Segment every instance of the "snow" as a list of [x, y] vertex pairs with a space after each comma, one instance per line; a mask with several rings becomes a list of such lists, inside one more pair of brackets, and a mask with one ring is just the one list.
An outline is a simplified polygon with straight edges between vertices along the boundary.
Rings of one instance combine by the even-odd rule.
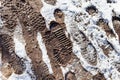
[[38, 43], [42, 52], [42, 56], [43, 60], [46, 64], [48, 67], [50, 75], [51, 74], [53, 73], [52, 67], [51, 66], [49, 57], [48, 57], [46, 48], [44, 43], [42, 39], [42, 35], [38, 32], [37, 37]]
[[31, 61], [27, 55], [25, 50], [25, 46], [26, 44], [22, 34], [22, 28], [19, 22], [18, 21], [18, 25], [16, 26], [13, 38], [15, 45], [15, 53], [21, 58], [25, 58], [23, 59], [29, 60], [29, 63]]
[[18, 56], [22, 58], [23, 56], [24, 58], [28, 55], [26, 55], [25, 47], [18, 39], [14, 38], [15, 46], [15, 51], [17, 55], [20, 55]]
[[[32, 78], [30, 77], [34, 76], [33, 71], [32, 73], [31, 66], [33, 65], [30, 64], [31, 62], [30, 58], [27, 56], [25, 49], [25, 42], [23, 38], [22, 33], [21, 25], [18, 23], [17, 27], [16, 25], [16, 30], [15, 30], [13, 38], [15, 45], [15, 53], [21, 58], [23, 58], [26, 66], [26, 69], [24, 73], [20, 75], [19, 75], [12, 73], [12, 75], [6, 80], [32, 80]], [[33, 79], [35, 79], [34, 77]]]
[[66, 67], [62, 67], [61, 65], [60, 69], [61, 68], [64, 78], [65, 76], [65, 75], [69, 70], [70, 69]]
[[0, 8], [2, 5], [1, 4], [1, 0], [0, 3]]
[[114, 38], [112, 38], [108, 40], [110, 43], [111, 41], [111, 43], [118, 54], [120, 54], [120, 45], [118, 41]]
[[[78, 56], [76, 57], [80, 58], [80, 61], [85, 69], [89, 71], [94, 75], [99, 71], [103, 73], [107, 79], [107, 80], [111, 80], [110, 77], [111, 74], [112, 76], [112, 80], [118, 80], [120, 79], [119, 77], [120, 75], [113, 69], [111, 68], [113, 67], [112, 63], [117, 60], [118, 61], [120, 57], [118, 52], [120, 52], [120, 46], [117, 37], [111, 38], [110, 36], [106, 36], [106, 35], [105, 31], [104, 31], [95, 24], [96, 22], [99, 18], [103, 18], [107, 20], [109, 24], [109, 26], [115, 33], [114, 27], [113, 29], [112, 18], [113, 15], [112, 10], [114, 10], [118, 16], [120, 13], [119, 9], [120, 11], [119, 5], [120, 7], [120, 1], [118, 0], [116, 0], [116, 3], [114, 3], [108, 4], [106, 0], [95, 0], [87, 1], [87, 2], [84, 0], [57, 0], [57, 2], [55, 6], [47, 4], [44, 3], [44, 5], [41, 11], [42, 15], [44, 16], [46, 20], [50, 20], [49, 21], [48, 23], [54, 19], [50, 19], [53, 14], [46, 15], [45, 11], [46, 12], [49, 13], [53, 13], [54, 11], [54, 9], [59, 8], [65, 13], [65, 21], [68, 33], [72, 33], [70, 32], [73, 27], [78, 28], [84, 32], [87, 36], [96, 49], [97, 51], [98, 59], [98, 64], [95, 66], [89, 65], [82, 56], [81, 53], [80, 46], [73, 41], [73, 52]], [[103, 51], [102, 50], [99, 46], [99, 45], [103, 45], [107, 43], [105, 42], [108, 41], [114, 46], [114, 51], [111, 51], [109, 55], [111, 56], [109, 57], [105, 56]], [[98, 10], [98, 14], [96, 14], [93, 16], [92, 16], [87, 13], [86, 14], [85, 8], [91, 5], [95, 5]], [[78, 23], [74, 21], [74, 18], [77, 13], [84, 13], [87, 15], [85, 16], [78, 16], [78, 19], [81, 19], [82, 21]], [[64, 75], [67, 71], [65, 68], [61, 67]], [[84, 24], [90, 21], [90, 24], [88, 24], [87, 28]], [[98, 71], [95, 71], [94, 68], [98, 68]], [[102, 35], [103, 35], [103, 38], [99, 37]], [[90, 35], [93, 35], [93, 37], [90, 37]], [[44, 2], [43, 0], [41, 1]], [[114, 70], [114, 74], [113, 72]], [[115, 74], [116, 72], [116, 76]], [[51, 6], [53, 7], [50, 7]], [[89, 17], [86, 17], [87, 16]]]
[[2, 28], [3, 24], [3, 22], [0, 17], [0, 28]]
[[6, 80], [32, 80], [29, 74], [25, 73], [21, 75], [17, 75], [13, 73], [9, 78], [9, 79]]
[[[1, 20], [1, 15], [0, 17], [0, 30], [2, 27], [4, 22]], [[1, 0], [0, 3], [0, 8], [2, 5], [1, 4]], [[1, 10], [0, 9], [0, 11], [1, 11]]]
[[[71, 29], [77, 28], [78, 30], [82, 30], [87, 36], [88, 38], [94, 46], [96, 48], [98, 57], [97, 59], [98, 61], [96, 66], [93, 66], [87, 63], [87, 62], [83, 57], [81, 54], [80, 45], [74, 41], [73, 42], [73, 51], [75, 55], [79, 58], [81, 63], [83, 67], [94, 75], [98, 73], [96, 72], [100, 72], [103, 73], [107, 80], [120, 80], [120, 74], [116, 69], [113, 64], [114, 62], [119, 61], [120, 61], [120, 45], [118, 41], [118, 37], [115, 37], [111, 38], [110, 36], [106, 36], [106, 33], [100, 27], [95, 24], [96, 22], [99, 18], [103, 18], [107, 20], [110, 28], [114, 31], [116, 35], [117, 35], [113, 27], [112, 18], [113, 14], [114, 15], [112, 11], [114, 10], [115, 14], [115, 15], [119, 16], [120, 14], [120, 0], [115, 0], [115, 3], [107, 3], [106, 0], [66, 0], [57, 0], [57, 1], [56, 5], [51, 5], [44, 2], [44, 0], [42, 0], [43, 6], [40, 12], [42, 14], [46, 21], [47, 28], [49, 29], [49, 22], [55, 20], [53, 13], [56, 8], [59, 8], [64, 12], [65, 16], [65, 21], [68, 34], [69, 33], [71, 33]], [[13, 73], [9, 80], [32, 80], [27, 72], [27, 71], [31, 73], [32, 74], [31, 70], [30, 69], [30, 60], [27, 56], [25, 50], [25, 42], [22, 37], [21, 34], [21, 28], [20, 30], [19, 27], [16, 30], [14, 37], [15, 47], [16, 54], [20, 57], [27, 59], [29, 61], [25, 64], [29, 66], [24, 74], [18, 76]], [[51, 74], [53, 73], [51, 66], [49, 57], [48, 57], [46, 48], [44, 43], [43, 42], [42, 37], [40, 33], [38, 33], [37, 36], [37, 38], [40, 48], [42, 51], [43, 60], [47, 65]], [[98, 46], [101, 45], [105, 45], [106, 48], [108, 45], [107, 41], [111, 43], [113, 45], [114, 49], [113, 51], [110, 51], [109, 57], [105, 56], [103, 50]], [[87, 7], [91, 5], [95, 5], [98, 10], [98, 14], [96, 14], [93, 16], [89, 15], [85, 10], [86, 6]], [[75, 16], [80, 13], [85, 14], [85, 15], [78, 16], [77, 18], [83, 20], [79, 23], [75, 21]], [[61, 67], [63, 74], [64, 77], [65, 73], [69, 71], [69, 66], [65, 67]], [[1, 29], [3, 23], [0, 18], [0, 27]], [[90, 22], [86, 27], [85, 23], [87, 23]], [[99, 37], [103, 34], [103, 38]], [[72, 41], [72, 37], [71, 35], [71, 39]], [[94, 68], [98, 68], [97, 70]], [[0, 76], [1, 78], [1, 74], [0, 72]], [[92, 35], [93, 37], [90, 36]], [[111, 79], [110, 77], [111, 75]]]

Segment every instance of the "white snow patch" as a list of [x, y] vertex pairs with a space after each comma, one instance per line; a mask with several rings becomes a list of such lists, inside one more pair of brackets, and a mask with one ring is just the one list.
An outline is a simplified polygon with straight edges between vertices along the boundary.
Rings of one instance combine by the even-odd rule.
[[1, 15], [0, 17], [0, 30], [2, 28], [4, 23], [1, 19]]
[[31, 75], [26, 74], [28, 73], [21, 74], [23, 75], [18, 75], [13, 73], [9, 78], [9, 79], [6, 80], [32, 80], [30, 76]]
[[61, 68], [64, 78], [65, 76], [65, 75], [69, 70], [70, 69], [66, 67], [62, 67], [61, 65], [60, 69]]
[[26, 53], [25, 46], [26, 45], [25, 41], [23, 37], [21, 24], [18, 22], [18, 25], [16, 26], [13, 38], [15, 45], [15, 53], [21, 58], [23, 58], [27, 60], [31, 61], [29, 57], [28, 57]]
[[15, 51], [18, 56], [22, 58], [27, 58], [27, 55], [25, 49], [25, 45], [22, 44], [18, 39], [14, 38], [15, 46]]
[[34, 76], [33, 71], [32, 73], [31, 66], [33, 66], [29, 63], [31, 63], [31, 59], [27, 56], [25, 49], [25, 45], [23, 43], [22, 45], [22, 41], [21, 43], [17, 38], [14, 37], [15, 47], [15, 51], [17, 55], [21, 58], [26, 59], [24, 60], [26, 67], [26, 69], [24, 73], [20, 75], [14, 74], [14, 73], [10, 76], [8, 80], [32, 80], [32, 78], [30, 77]]
[[22, 34], [22, 28], [19, 22], [18, 25], [16, 27], [13, 38], [15, 45], [15, 53], [21, 58], [23, 58], [26, 66], [26, 69], [24, 73], [20, 75], [14, 74], [14, 73], [7, 79], [10, 80], [31, 80], [35, 79], [35, 77], [31, 69], [32, 65], [31, 64], [31, 59], [27, 56], [26, 52], [25, 47], [26, 44]]
[[42, 37], [42, 36], [38, 31], [37, 37], [38, 43], [40, 47], [40, 48], [42, 51], [42, 56], [43, 60], [47, 65], [49, 69], [49, 71], [52, 75], [53, 72], [50, 62], [49, 56], [47, 55], [47, 51], [44, 43]]

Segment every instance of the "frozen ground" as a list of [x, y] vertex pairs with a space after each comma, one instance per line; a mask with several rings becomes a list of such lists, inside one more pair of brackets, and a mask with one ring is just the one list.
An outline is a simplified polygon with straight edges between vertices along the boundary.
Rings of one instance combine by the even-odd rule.
[[[65, 22], [67, 29], [68, 33], [72, 34], [71, 29], [76, 28], [83, 31], [87, 36], [92, 43], [96, 49], [98, 53], [96, 54], [98, 55], [97, 62], [98, 64], [95, 66], [88, 64], [82, 56], [81, 54], [80, 45], [73, 41], [73, 52], [78, 56], [76, 57], [80, 58], [80, 62], [81, 62], [85, 69], [89, 71], [94, 75], [98, 72], [99, 72], [103, 73], [107, 80], [120, 80], [120, 72], [118, 72], [114, 65], [115, 62], [119, 62], [120, 60], [120, 44], [119, 44], [117, 33], [116, 35], [117, 37], [113, 37], [107, 36], [105, 32], [100, 28], [99, 32], [98, 29], [99, 29], [98, 27], [95, 23], [98, 19], [102, 17], [102, 18], [107, 19], [109, 23], [109, 27], [115, 31], [113, 27], [112, 18], [113, 14], [112, 11], [113, 9], [116, 13], [116, 15], [120, 15], [120, 0], [114, 0], [114, 3], [107, 3], [106, 0], [90, 0], [92, 1], [86, 0], [57, 0], [57, 1], [56, 5], [53, 5], [47, 4], [42, 0], [43, 6], [40, 12], [42, 13], [46, 20], [46, 24], [49, 29], [48, 23], [49, 25], [50, 21], [55, 20], [53, 13], [56, 8], [60, 8], [65, 14]], [[23, 74], [19, 76], [14, 74], [7, 80], [32, 80], [32, 79], [29, 74], [33, 75], [31, 70], [30, 67], [30, 60], [26, 55], [25, 48], [24, 50], [25, 44], [23, 39], [22, 41], [22, 36], [17, 37], [18, 33], [20, 34], [19, 28], [17, 33], [16, 31], [14, 38], [16, 54], [28, 60], [26, 63], [26, 64], [28, 67], [24, 74]], [[41, 36], [39, 32], [38, 34], [38, 38], [36, 38], [40, 41], [39, 44], [41, 49], [44, 49], [42, 50], [43, 54], [43, 58], [45, 62], [49, 68], [49, 72], [52, 73], [51, 65], [50, 65], [49, 61], [44, 44], [40, 43], [42, 42]], [[114, 48], [115, 49], [110, 52], [109, 57], [106, 56], [102, 50], [98, 45], [103, 45], [106, 40], [110, 42], [113, 46]], [[88, 5], [95, 5], [98, 10], [98, 14], [96, 14], [93, 16], [89, 15], [85, 10]], [[78, 17], [78, 19], [81, 19], [82, 21], [78, 23], [74, 20], [76, 14], [78, 14], [79, 13], [85, 13], [86, 15]], [[66, 68], [61, 67], [62, 70], [64, 74], [68, 71], [68, 70], [67, 66]], [[87, 28], [84, 24], [88, 22], [90, 22], [87, 26]], [[2, 24], [2, 23], [1, 19], [0, 22], [0, 28]], [[104, 37], [102, 38], [99, 36], [103, 35]], [[93, 37], [90, 37], [91, 34], [93, 34]], [[16, 48], [20, 46], [22, 48]], [[72, 37], [71, 35], [71, 39], [72, 41]], [[18, 54], [21, 53], [23, 54]], [[97, 67], [97, 71], [96, 69]], [[1, 77], [1, 73], [0, 75]], [[2, 78], [0, 79], [2, 80]]]

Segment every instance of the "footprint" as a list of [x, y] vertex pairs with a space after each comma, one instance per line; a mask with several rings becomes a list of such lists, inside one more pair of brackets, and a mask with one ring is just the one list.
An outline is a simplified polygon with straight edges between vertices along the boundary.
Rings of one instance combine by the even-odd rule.
[[46, 37], [46, 41], [48, 42], [45, 42], [49, 44], [54, 48], [50, 48], [53, 49], [54, 58], [56, 59], [59, 64], [64, 65], [68, 63], [71, 59], [72, 47], [72, 43], [71, 42], [66, 36], [63, 29], [62, 28], [59, 23], [58, 23], [54, 21], [52, 21], [50, 25], [50, 30], [48, 35], [50, 36]]
[[71, 31], [71, 35], [72, 37], [75, 41], [80, 47], [81, 50], [81, 54], [86, 61], [90, 64], [92, 65], [96, 65], [97, 63], [97, 52], [95, 48], [86, 36], [82, 31], [77, 28], [72, 28]]
[[65, 80], [77, 80], [77, 79], [74, 72], [69, 71], [69, 73], [68, 71], [65, 75]]
[[12, 38], [10, 38], [12, 37], [6, 34], [2, 34], [1, 36], [0, 34], [0, 44], [2, 48], [2, 54], [4, 57], [2, 58], [4, 62], [4, 59], [4, 58], [8, 58], [6, 59], [5, 60], [8, 60], [5, 62], [7, 62], [11, 65], [14, 70], [16, 74], [22, 74], [25, 70], [26, 67], [24, 63], [21, 58], [20, 58], [15, 54], [14, 43]]
[[106, 80], [103, 74], [101, 73], [99, 73], [93, 76], [93, 80]]
[[51, 74], [48, 75], [42, 78], [44, 79], [41, 80], [56, 80], [54, 76]]

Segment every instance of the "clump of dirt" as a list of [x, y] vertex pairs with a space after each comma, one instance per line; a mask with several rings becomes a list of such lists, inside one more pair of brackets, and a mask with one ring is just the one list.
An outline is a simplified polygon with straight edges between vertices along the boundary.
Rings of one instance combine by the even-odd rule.
[[95, 15], [93, 14], [98, 12], [98, 11], [96, 7], [97, 6], [92, 5], [90, 7], [89, 5], [86, 9], [86, 11], [91, 15]]
[[64, 14], [61, 9], [58, 8], [54, 10], [54, 16], [56, 20], [56, 22], [61, 23], [59, 24], [64, 23]]
[[3, 74], [5, 78], [9, 78], [12, 74], [14, 71], [12, 67], [8, 64], [6, 63], [7, 64], [4, 63], [2, 67], [1, 66], [0, 71], [2, 72], [2, 76]]

